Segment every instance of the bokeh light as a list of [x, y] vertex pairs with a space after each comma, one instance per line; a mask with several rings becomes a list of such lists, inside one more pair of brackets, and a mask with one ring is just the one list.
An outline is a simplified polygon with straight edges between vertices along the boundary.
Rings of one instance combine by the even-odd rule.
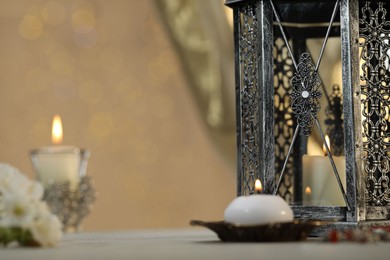
[[100, 63], [106, 70], [111, 71], [119, 69], [122, 65], [124, 61], [123, 53], [120, 49], [111, 47], [110, 47], [103, 49], [101, 54], [100, 55]]
[[101, 100], [102, 98], [102, 86], [100, 82], [96, 80], [92, 79], [88, 80], [87, 80], [80, 83], [78, 93], [79, 96], [82, 101], [88, 104], [95, 104]]
[[[0, 49], [4, 51], [0, 60], [2, 89], [0, 116], [1, 142], [3, 146], [2, 160], [17, 166], [30, 177], [34, 177], [28, 152], [34, 148], [51, 145], [51, 121], [53, 114], [60, 114], [64, 121], [64, 145], [74, 145], [92, 150], [87, 172], [94, 178], [99, 196], [92, 214], [85, 221], [84, 230], [104, 230], [153, 227], [176, 227], [188, 224], [189, 214], [196, 212], [218, 212], [215, 207], [210, 206], [210, 210], [201, 210], [197, 207], [188, 207], [181, 202], [198, 197], [209, 198], [211, 193], [205, 190], [200, 195], [193, 183], [189, 186], [178, 185], [178, 181], [193, 175], [195, 180], [204, 178], [206, 182], [220, 184], [221, 179], [226, 177], [226, 168], [218, 163], [218, 156], [214, 153], [209, 140], [198, 125], [200, 121], [178, 58], [153, 5], [153, 0], [138, 1], [136, 7], [132, 1], [80, 0], [35, 0], [31, 1], [14, 1], [15, 12], [12, 17], [3, 17], [2, 31], [4, 40], [0, 42]], [[187, 215], [178, 214], [174, 222], [168, 213], [173, 209], [188, 210]], [[157, 179], [159, 184], [158, 191], [169, 191], [156, 201], [154, 196], [157, 189], [151, 186]], [[114, 222], [109, 219], [110, 212], [117, 212], [120, 218]], [[212, 164], [193, 164], [203, 158], [213, 162]], [[163, 218], [143, 217], [165, 214]], [[184, 194], [180, 201], [176, 198], [178, 193]], [[150, 207], [145, 207], [144, 200], [150, 201]], [[225, 188], [229, 180], [222, 182]], [[123, 208], [124, 204], [133, 206]], [[134, 214], [135, 207], [139, 213]]]
[[39, 18], [39, 17], [31, 15], [25, 15], [19, 26], [19, 32], [22, 37], [29, 40], [35, 40], [37, 39], [42, 35], [43, 31], [43, 26], [42, 22]]
[[50, 77], [48, 73], [42, 68], [38, 67], [30, 70], [26, 73], [25, 77], [25, 81], [29, 91], [36, 92], [41, 92], [48, 88], [48, 87], [50, 83]]
[[74, 57], [71, 55], [66, 51], [59, 51], [49, 56], [49, 60], [51, 68], [54, 73], [59, 76], [68, 76], [72, 74], [73, 73], [74, 65]]
[[127, 77], [123, 77], [118, 84], [114, 84], [113, 87], [122, 100], [128, 103], [133, 103], [137, 101], [141, 101], [144, 96], [144, 90], [141, 82], [133, 78]]
[[99, 59], [101, 51], [99, 47], [94, 47], [92, 48], [86, 49], [81, 52], [79, 57], [80, 63], [82, 66], [88, 69], [96, 68], [100, 66], [100, 59]]
[[73, 12], [71, 19], [72, 26], [75, 32], [76, 31], [82, 33], [87, 33], [91, 31], [95, 28], [97, 22], [96, 19], [95, 14], [92, 10], [84, 9], [78, 9]]
[[42, 10], [41, 15], [42, 20], [46, 22], [47, 24], [52, 25], [57, 25], [61, 24], [65, 20], [66, 12], [65, 8], [62, 3], [61, 3], [57, 1], [51, 1], [46, 4]]
[[98, 35], [95, 29], [92, 30], [86, 33], [78, 31], [75, 31], [73, 35], [74, 41], [79, 47], [84, 48], [90, 48], [94, 46], [95, 46], [96, 43], [98, 38]]
[[52, 94], [56, 99], [56, 101], [67, 102], [68, 102], [75, 99], [76, 95], [75, 91], [76, 87], [76, 85], [73, 79], [71, 78], [58, 78], [56, 79], [55, 79], [51, 86]]
[[98, 112], [93, 114], [88, 124], [88, 133], [92, 138], [96, 140], [100, 139], [104, 139], [108, 137], [112, 132], [114, 128], [113, 119], [112, 114], [108, 112]]

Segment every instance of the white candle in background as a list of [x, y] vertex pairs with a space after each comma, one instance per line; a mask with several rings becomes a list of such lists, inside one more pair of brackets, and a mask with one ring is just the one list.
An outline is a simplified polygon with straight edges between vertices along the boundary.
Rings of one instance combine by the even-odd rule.
[[75, 188], [78, 186], [80, 179], [80, 165], [81, 159], [80, 152], [80, 148], [72, 146], [60, 146], [63, 136], [61, 118], [57, 115], [53, 117], [52, 138], [53, 146], [43, 147], [32, 151], [32, 158], [35, 170], [36, 170], [38, 179], [46, 186], [52, 183], [59, 183], [70, 182], [71, 188]]
[[[312, 156], [304, 155], [302, 159], [303, 161], [303, 174], [302, 178], [303, 182], [303, 205], [312, 206], [346, 206], [331, 164], [329, 158], [326, 156]], [[332, 156], [344, 188], [345, 189], [346, 182], [345, 165], [345, 157], [343, 156], [335, 157], [337, 156]], [[308, 186], [311, 191], [310, 195], [305, 191]], [[326, 135], [326, 140], [330, 148], [329, 139]], [[326, 150], [324, 146], [324, 154], [326, 154]]]

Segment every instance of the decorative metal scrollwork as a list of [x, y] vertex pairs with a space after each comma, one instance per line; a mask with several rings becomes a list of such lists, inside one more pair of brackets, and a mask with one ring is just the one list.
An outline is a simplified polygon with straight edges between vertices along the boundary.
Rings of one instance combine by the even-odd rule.
[[327, 126], [327, 135], [329, 136], [331, 147], [330, 147], [333, 155], [338, 156], [342, 155], [344, 150], [344, 135], [343, 120], [344, 122], [343, 115], [343, 102], [342, 93], [339, 85], [335, 84], [337, 85], [333, 85], [331, 94], [329, 98], [329, 104], [326, 109], [326, 113], [327, 119], [324, 121]]
[[321, 82], [313, 64], [312, 64], [310, 55], [307, 53], [303, 53], [300, 58], [300, 62], [297, 67], [295, 74], [291, 81], [292, 86], [291, 103], [293, 113], [296, 115], [298, 124], [301, 128], [302, 133], [307, 136], [311, 134], [311, 128], [314, 122], [314, 118], [315, 118], [320, 109], [320, 105], [319, 100], [322, 94], [320, 90]]
[[240, 91], [241, 101], [241, 143], [242, 155], [241, 162], [241, 179], [243, 195], [248, 195], [254, 193], [254, 187], [255, 179], [259, 178], [259, 143], [260, 137], [258, 121], [259, 115], [259, 94], [257, 78], [258, 68], [256, 50], [253, 46], [257, 46], [257, 36], [258, 26], [255, 5], [250, 4], [240, 8], [240, 26], [241, 33], [239, 45], [240, 45], [240, 52], [239, 54], [241, 67], [241, 87]]
[[390, 22], [387, 17], [387, 12], [384, 6], [385, 2], [368, 1], [362, 4], [360, 17], [359, 21], [360, 27], [359, 31], [361, 40], [360, 43], [362, 64], [361, 85], [363, 128], [363, 152], [364, 170], [366, 174], [366, 198], [368, 205], [373, 205], [378, 206], [390, 204], [389, 173], [390, 169], [389, 165], [390, 157], [390, 114], [389, 110], [390, 102], [389, 70], [390, 34]]

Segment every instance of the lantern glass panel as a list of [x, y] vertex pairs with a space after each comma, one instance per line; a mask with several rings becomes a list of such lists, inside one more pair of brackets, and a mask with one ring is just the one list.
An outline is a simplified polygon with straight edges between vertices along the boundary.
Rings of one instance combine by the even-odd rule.
[[[323, 137], [320, 130], [329, 141], [328, 145], [343, 186], [346, 187], [343, 128], [340, 46], [340, 41], [338, 25], [331, 27], [332, 33], [327, 40], [315, 82], [310, 86], [305, 86], [305, 79], [294, 85], [294, 81], [297, 76], [297, 70], [291, 57], [292, 54], [298, 67], [315, 69], [323, 46], [333, 11], [330, 4], [327, 9], [329, 16], [324, 16], [323, 21], [315, 21], [309, 16], [307, 21], [303, 20], [296, 22], [290, 19], [295, 16], [288, 13], [288, 7], [276, 4], [275, 8], [278, 13], [286, 38], [283, 37], [278, 21], [274, 21], [274, 83], [275, 91], [274, 95], [275, 139], [275, 165], [276, 179], [280, 178], [286, 158], [289, 155], [278, 193], [293, 205], [316, 206], [345, 206], [344, 199], [326, 150], [323, 144]], [[298, 111], [313, 106], [317, 113], [313, 113], [319, 124], [312, 118], [304, 118], [311, 113], [297, 113], [293, 107], [299, 102]], [[301, 126], [290, 154], [288, 153], [297, 125]], [[308, 127], [302, 127], [301, 121], [307, 121]], [[289, 52], [285, 39], [287, 38], [291, 51]], [[313, 8], [309, 4], [308, 9]]]

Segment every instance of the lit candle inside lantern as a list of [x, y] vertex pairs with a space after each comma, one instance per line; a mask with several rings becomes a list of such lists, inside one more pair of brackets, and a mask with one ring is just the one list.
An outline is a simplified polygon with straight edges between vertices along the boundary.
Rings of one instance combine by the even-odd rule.
[[262, 185], [260, 180], [258, 179], [256, 179], [255, 184], [255, 188], [256, 194], [260, 194], [262, 191]]
[[255, 180], [255, 189], [257, 194], [248, 196], [241, 196], [234, 199], [225, 210], [224, 216], [225, 222], [237, 225], [249, 226], [273, 223], [291, 222], [293, 219], [293, 212], [287, 203], [278, 195], [264, 194], [260, 194], [262, 187], [260, 180]]
[[303, 200], [304, 205], [309, 205], [311, 201], [311, 188], [308, 186], [306, 186], [304, 196], [304, 202]]
[[[304, 155], [302, 159], [303, 161], [303, 181], [302, 186], [305, 190], [303, 192], [303, 205], [320, 206], [345, 206], [345, 203], [331, 164], [326, 152], [326, 147], [323, 145], [324, 156], [312, 156]], [[336, 157], [332, 156], [344, 188], [346, 184], [345, 163], [345, 157], [343, 156]], [[330, 146], [329, 137], [325, 135], [325, 139], [329, 148]], [[310, 192], [307, 192], [306, 188], [310, 188]]]
[[[31, 154], [32, 161], [39, 180], [46, 186], [55, 183], [62, 183], [69, 182], [71, 188], [74, 189], [78, 187], [81, 175], [85, 175], [86, 160], [82, 160], [88, 158], [89, 152], [73, 146], [63, 146], [61, 145], [63, 137], [61, 118], [57, 115], [53, 117], [52, 132], [52, 142], [55, 146], [43, 147], [32, 151]], [[83, 161], [85, 165], [82, 164]]]

